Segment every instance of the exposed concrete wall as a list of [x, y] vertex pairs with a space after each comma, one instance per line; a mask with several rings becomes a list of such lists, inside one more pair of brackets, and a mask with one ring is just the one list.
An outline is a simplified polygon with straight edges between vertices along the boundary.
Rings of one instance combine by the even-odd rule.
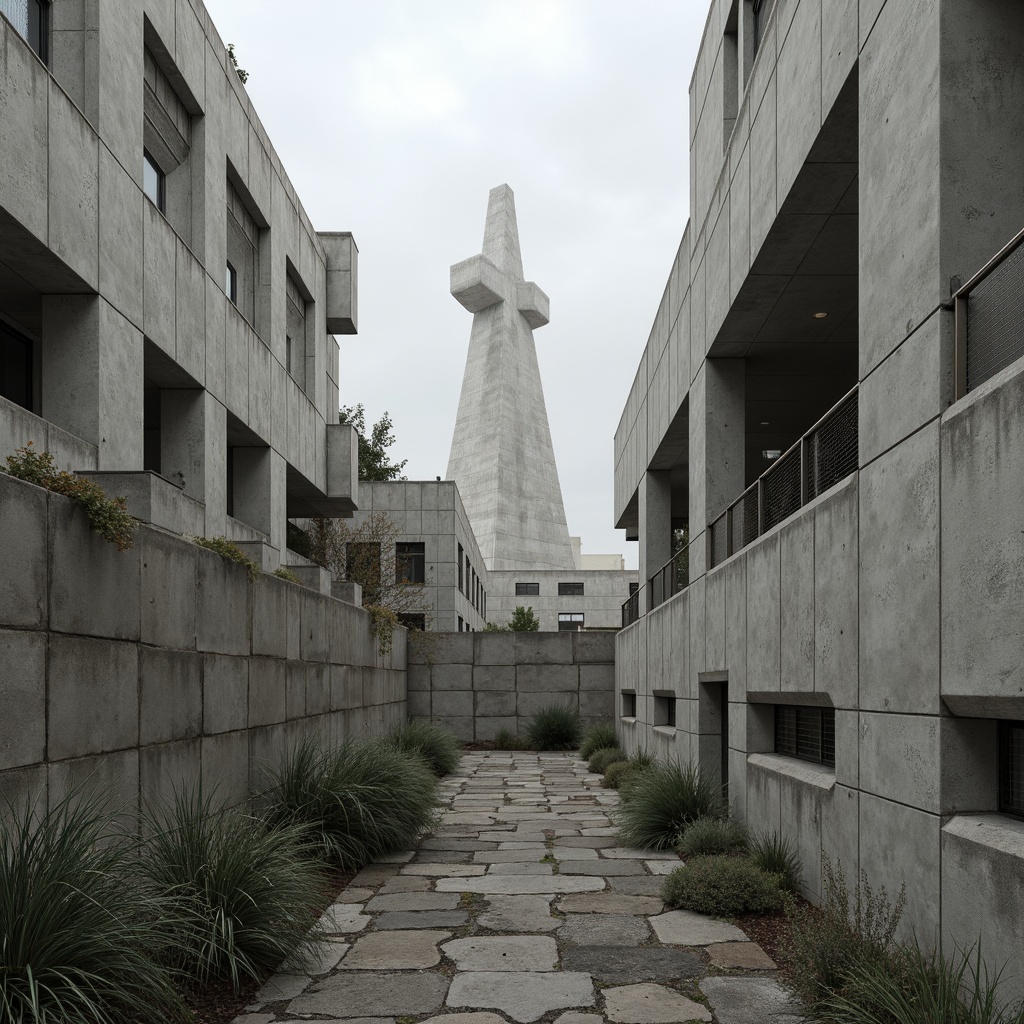
[[[500, 625], [507, 624], [517, 606], [531, 607], [539, 620], [541, 631], [557, 631], [559, 627], [559, 613], [582, 613], [586, 629], [619, 629], [622, 621], [621, 606], [629, 597], [629, 584], [638, 582], [638, 573], [634, 570], [557, 570], [553, 571], [519, 570], [514, 572], [492, 571], [486, 575], [489, 591], [487, 620]], [[583, 595], [558, 595], [559, 583], [580, 583], [583, 587]], [[537, 583], [538, 595], [516, 595], [516, 583]]]
[[190, 779], [217, 786], [220, 797], [235, 802], [262, 788], [262, 766], [277, 764], [289, 744], [314, 731], [331, 742], [381, 734], [406, 718], [405, 630], [398, 629], [391, 655], [381, 658], [365, 611], [266, 574], [251, 582], [245, 569], [193, 544], [151, 528], [141, 526], [132, 549], [123, 553], [91, 531], [84, 513], [69, 500], [0, 473], [0, 708], [0, 794], [55, 800], [75, 785], [93, 786], [131, 821], [143, 801], [162, 797]]
[[576, 632], [548, 633], [513, 633], [447, 634], [422, 647], [411, 643], [409, 654], [409, 714], [411, 718], [432, 718], [452, 728], [464, 740], [491, 740], [501, 729], [524, 733], [533, 714], [550, 705], [566, 705], [579, 712], [584, 727], [613, 718], [615, 634]]

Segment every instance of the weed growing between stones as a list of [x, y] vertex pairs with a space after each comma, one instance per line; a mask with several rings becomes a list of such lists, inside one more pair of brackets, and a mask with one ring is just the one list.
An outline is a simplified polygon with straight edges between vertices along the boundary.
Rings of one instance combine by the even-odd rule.
[[256, 562], [248, 558], [237, 544], [223, 536], [209, 538], [190, 535], [185, 535], [187, 539], [199, 546], [216, 553], [225, 559], [245, 567], [251, 580], [257, 579], [261, 568]]

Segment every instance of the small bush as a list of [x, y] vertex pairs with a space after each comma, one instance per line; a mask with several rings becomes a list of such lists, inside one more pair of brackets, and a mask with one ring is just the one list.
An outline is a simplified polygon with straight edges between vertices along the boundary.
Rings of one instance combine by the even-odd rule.
[[[700, 818], [686, 829], [677, 847], [677, 852], [687, 859], [698, 856], [731, 855], [741, 854], [747, 850], [749, 839], [749, 833], [745, 825], [732, 819]], [[758, 867], [764, 869], [760, 864], [754, 864]]]
[[617, 823], [620, 837], [626, 845], [639, 848], [668, 849], [675, 847], [688, 826], [702, 817], [726, 817], [726, 809], [720, 784], [713, 778], [702, 775], [694, 765], [656, 761], [630, 779], [627, 796], [617, 811]]
[[138, 524], [128, 511], [125, 497], [108, 498], [102, 488], [93, 481], [56, 468], [52, 454], [48, 450], [34, 451], [31, 440], [25, 447], [16, 449], [15, 454], [6, 457], [6, 473], [17, 478], [65, 496], [75, 502], [88, 516], [92, 529], [107, 541], [114, 543], [120, 552], [132, 548]]
[[223, 536], [211, 538], [186, 535], [186, 538], [199, 546], [216, 553], [225, 559], [243, 566], [247, 569], [250, 579], [256, 579], [261, 571], [259, 565], [254, 561], [248, 558], [237, 544]]
[[749, 840], [748, 851], [753, 863], [762, 870], [779, 876], [782, 888], [795, 894], [799, 891], [802, 868], [801, 862], [792, 844], [777, 832], [765, 832]]
[[493, 741], [495, 749], [506, 751], [513, 751], [529, 749], [528, 743], [516, 733], [506, 729], [501, 729], [496, 734]]
[[298, 963], [306, 960], [321, 937], [311, 929], [316, 922], [315, 907], [323, 881], [318, 863], [309, 857], [307, 827], [293, 825], [271, 830], [264, 821], [233, 811], [218, 812], [210, 798], [197, 789], [176, 794], [171, 806], [146, 814], [145, 827], [151, 838], [146, 842], [140, 868], [156, 892], [169, 896], [176, 964], [193, 983], [204, 984], [214, 979], [229, 978], [237, 992], [245, 981], [259, 979], [289, 956]]
[[588, 762], [588, 770], [592, 773], [603, 774], [611, 764], [618, 762], [628, 762], [628, 755], [616, 746], [599, 748], [592, 754]]
[[166, 931], [159, 923], [169, 909], [133, 882], [131, 850], [110, 844], [103, 817], [95, 805], [67, 798], [40, 816], [30, 806], [6, 808], [0, 831], [0, 1020], [7, 1022], [60, 1022], [64, 1024], [114, 1024], [129, 1020], [185, 1021], [186, 1012], [172, 985]]
[[437, 778], [423, 758], [381, 742], [351, 742], [329, 749], [307, 739], [288, 753], [281, 768], [270, 776], [276, 788], [268, 814], [274, 823], [309, 826], [318, 850], [345, 870], [357, 869], [383, 853], [411, 846], [419, 834], [430, 825], [437, 802]]
[[567, 706], [553, 705], [541, 709], [533, 715], [527, 730], [527, 739], [532, 749], [540, 750], [566, 750], [575, 748], [579, 745], [580, 731], [579, 712]]
[[286, 566], [281, 566], [273, 571], [273, 575], [289, 582], [299, 584], [301, 581], [295, 572], [290, 568]]
[[422, 719], [417, 719], [400, 726], [391, 733], [388, 741], [399, 750], [418, 753], [426, 760], [436, 775], [441, 776], [451, 773], [459, 764], [461, 755], [459, 740], [451, 730], [438, 723]]
[[785, 898], [776, 877], [759, 870], [747, 858], [724, 855], [695, 857], [666, 876], [662, 889], [662, 897], [667, 905], [709, 915], [732, 917], [747, 913], [771, 913], [783, 908]]
[[601, 782], [602, 787], [619, 790], [621, 786], [629, 780], [630, 776], [641, 770], [630, 761], [615, 761], [608, 765], [604, 772], [604, 776]]
[[596, 750], [617, 746], [615, 727], [613, 723], [603, 723], [590, 727], [585, 733], [580, 746], [579, 755], [581, 759], [588, 760]]

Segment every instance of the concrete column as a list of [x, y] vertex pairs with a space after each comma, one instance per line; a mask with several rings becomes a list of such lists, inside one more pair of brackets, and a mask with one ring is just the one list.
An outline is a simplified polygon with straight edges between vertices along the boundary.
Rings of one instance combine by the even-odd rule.
[[206, 535], [210, 537], [222, 535], [226, 532], [227, 471], [227, 415], [225, 406], [204, 390], [202, 406], [203, 431], [205, 437], [203, 471], [203, 499], [206, 505]]
[[233, 517], [270, 537], [272, 524], [272, 480], [271, 449], [265, 446], [255, 447], [234, 447], [233, 452], [234, 496]]
[[639, 578], [641, 597], [641, 613], [651, 610], [647, 607], [646, 583], [652, 574], [658, 571], [671, 557], [672, 533], [671, 474], [667, 471], [648, 471], [640, 481], [638, 502], [640, 531]]
[[205, 502], [206, 484], [205, 471], [207, 435], [207, 423], [205, 413], [206, 393], [199, 389], [165, 389], [160, 392], [161, 412], [160, 463], [162, 476], [183, 486], [184, 494]]

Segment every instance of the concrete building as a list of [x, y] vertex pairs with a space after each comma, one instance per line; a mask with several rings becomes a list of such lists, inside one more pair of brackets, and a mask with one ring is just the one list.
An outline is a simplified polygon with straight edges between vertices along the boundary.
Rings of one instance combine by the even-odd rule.
[[350, 514], [356, 503], [356, 437], [351, 427], [338, 425], [338, 348], [331, 335], [356, 330], [356, 247], [350, 234], [314, 230], [201, 2], [26, 0], [0, 17], [3, 94], [0, 129], [0, 454], [30, 441], [52, 450], [61, 468], [95, 472], [118, 493], [127, 493], [132, 513], [162, 528], [246, 541], [266, 568], [276, 566], [284, 549], [287, 517]]
[[[800, 847], [807, 893], [819, 894], [822, 856], [908, 897], [902, 932], [952, 951], [978, 941], [1014, 996], [1024, 994], [1024, 548], [1024, 347], [1020, 342], [1023, 249], [1011, 245], [993, 269], [989, 263], [1024, 225], [1024, 7], [1012, 0], [874, 0], [857, 4], [818, 0], [713, 0], [690, 87], [690, 217], [616, 434], [616, 524], [639, 537], [642, 587], [617, 638], [616, 682], [623, 742], [666, 756], [695, 759], [728, 782], [733, 812], [756, 828], [780, 829]], [[673, 529], [689, 525], [689, 548], [671, 561]]]

